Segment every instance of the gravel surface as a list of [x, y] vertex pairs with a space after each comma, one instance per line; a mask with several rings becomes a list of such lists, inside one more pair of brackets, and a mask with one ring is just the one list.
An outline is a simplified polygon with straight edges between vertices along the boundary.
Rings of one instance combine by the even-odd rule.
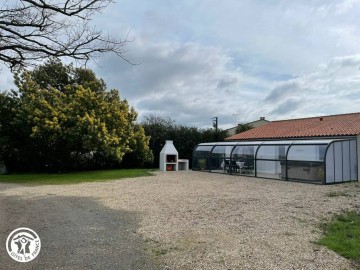
[[[91, 198], [66, 196], [55, 196], [51, 194], [42, 194], [44, 195], [24, 199], [19, 196], [0, 196], [1, 211], [0, 233], [0, 269], [111, 269], [158, 269], [144, 250], [144, 241], [136, 232], [138, 221], [137, 214], [126, 211], [112, 210], [101, 205]], [[5, 245], [6, 239], [10, 231], [20, 227], [29, 227], [37, 232], [42, 242], [41, 250], [37, 258], [30, 262], [24, 263], [16, 262], [8, 256]]]
[[[0, 219], [1, 244], [5, 241], [9, 232], [19, 226], [30, 227], [45, 237], [44, 244], [48, 241], [51, 248], [39, 255], [45, 260], [52, 260], [62, 269], [70, 265], [49, 252], [53, 247], [66, 260], [70, 252], [78, 270], [90, 266], [95, 269], [155, 269], [157, 263], [159, 269], [332, 269], [357, 269], [350, 261], [323, 247], [312, 243], [322, 236], [318, 225], [343, 210], [360, 208], [360, 183], [352, 183], [327, 186], [234, 176], [200, 172], [181, 171], [179, 172], [157, 172], [155, 176], [107, 182], [60, 186], [29, 186], [10, 184], [0, 184], [1, 211], [5, 212], [10, 223]], [[129, 263], [121, 268], [111, 256], [122, 252], [125, 261], [128, 256], [135, 257], [135, 265], [128, 257]], [[26, 204], [37, 206], [34, 214], [15, 222], [26, 210]], [[77, 250], [79, 242], [84, 236], [95, 237], [94, 241], [84, 244], [85, 248]], [[50, 221], [57, 216], [67, 216], [66, 224], [57, 223], [54, 227]], [[58, 238], [64, 228], [73, 232], [73, 238]], [[85, 252], [85, 256], [91, 264], [81, 264], [77, 258], [81, 252]], [[23, 207], [12, 206], [8, 201], [22, 201]], [[3, 244], [0, 248], [0, 264], [6, 252]], [[92, 230], [97, 232], [97, 238], [88, 232]], [[121, 246], [127, 247], [128, 253], [121, 251]], [[97, 251], [101, 249], [103, 253], [96, 257]], [[106, 239], [104, 244], [96, 239]], [[106, 253], [111, 263], [104, 259]], [[52, 243], [55, 234], [57, 243]], [[84, 223], [76, 224], [85, 218]], [[112, 237], [119, 238], [111, 242]], [[103, 231], [96, 231], [101, 227]]]

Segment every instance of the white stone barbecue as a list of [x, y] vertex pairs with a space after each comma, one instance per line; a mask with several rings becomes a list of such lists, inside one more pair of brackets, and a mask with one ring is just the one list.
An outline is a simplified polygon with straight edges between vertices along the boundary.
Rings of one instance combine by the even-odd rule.
[[165, 144], [160, 153], [160, 170], [163, 171], [177, 171], [178, 169], [178, 153], [174, 145], [172, 140], [167, 140]]

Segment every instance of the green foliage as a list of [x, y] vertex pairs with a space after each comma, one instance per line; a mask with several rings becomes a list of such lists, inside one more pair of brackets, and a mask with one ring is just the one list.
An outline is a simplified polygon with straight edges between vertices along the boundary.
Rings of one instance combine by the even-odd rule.
[[246, 123], [241, 123], [243, 124], [238, 124], [238, 125], [235, 131], [236, 134], [249, 130], [253, 128], [250, 124]]
[[89, 88], [95, 92], [102, 92], [106, 91], [106, 86], [105, 82], [101, 79], [97, 78], [95, 74], [92, 70], [83, 68], [74, 68], [72, 64], [68, 65], [64, 65], [59, 59], [55, 58], [51, 58], [43, 65], [36, 67], [33, 71], [29, 72], [21, 72], [15, 74], [15, 83], [19, 88], [26, 80], [25, 75], [30, 77], [30, 79], [37, 83], [38, 86], [42, 89], [56, 88], [57, 90], [64, 91], [65, 87], [69, 85], [80, 85], [85, 88]]
[[326, 246], [341, 255], [347, 258], [358, 260], [360, 263], [360, 213], [352, 211], [344, 213], [335, 217], [332, 222], [323, 225], [325, 234], [323, 238], [318, 241], [319, 244]]
[[60, 60], [56, 59], [57, 58], [53, 58], [48, 60], [45, 64], [37, 67], [31, 72], [25, 73], [16, 73], [15, 76], [16, 80], [15, 81], [17, 86], [19, 87], [25, 82], [25, 78], [21, 76], [27, 74], [32, 80], [36, 82], [40, 88], [45, 89], [52, 87], [57, 89], [61, 91], [66, 86], [72, 84], [71, 75], [72, 71], [73, 73], [73, 68], [70, 64], [70, 66], [63, 65]]
[[129, 153], [126, 153], [123, 158], [122, 165], [123, 167], [128, 168], [142, 167], [149, 164], [149, 163], [153, 162], [154, 158], [153, 152], [149, 149], [149, 143], [150, 137], [145, 135], [145, 131], [141, 125], [134, 125], [134, 135], [130, 141], [130, 149], [133, 150]]
[[198, 165], [200, 169], [204, 170], [206, 168], [206, 164], [207, 162], [205, 158], [202, 158], [198, 160]]
[[169, 139], [169, 136], [172, 136], [175, 123], [169, 118], [162, 118], [158, 116], [154, 115], [147, 115], [142, 123], [146, 135], [150, 137], [149, 146], [153, 153], [154, 157], [153, 163], [147, 164], [150, 166], [159, 167], [159, 154], [164, 144], [166, 139]]
[[153, 115], [146, 115], [142, 124], [146, 135], [151, 137], [149, 145], [154, 155], [154, 162], [147, 165], [157, 167], [159, 166], [159, 158], [160, 152], [165, 143], [166, 140], [173, 140], [175, 146], [179, 154], [179, 158], [189, 159], [191, 167], [192, 152], [196, 145], [203, 142], [210, 142], [223, 141], [227, 136], [226, 131], [220, 130], [217, 132], [213, 129], [201, 129], [194, 127], [189, 127], [176, 124], [176, 122], [170, 118]]
[[[30, 72], [26, 71], [16, 75], [16, 83], [20, 91], [1, 94], [0, 99], [0, 141], [5, 143], [0, 147], [0, 153], [10, 170], [44, 170], [57, 171], [118, 166], [126, 153], [136, 152], [139, 157], [138, 163], [153, 159], [147, 143], [149, 139], [145, 135], [144, 130], [135, 123], [137, 114], [133, 108], [129, 106], [126, 100], [121, 100], [117, 90], [105, 91], [105, 85], [102, 80], [97, 79], [92, 71], [81, 69], [72, 69], [72, 66], [64, 66], [59, 61], [45, 63], [45, 67], [40, 67]], [[59, 74], [53, 73], [52, 66]]]
[[75, 184], [85, 182], [94, 182], [114, 180], [153, 175], [148, 169], [118, 169], [116, 170], [104, 170], [88, 171], [67, 173], [45, 174], [47, 173], [35, 174], [36, 173], [28, 174], [16, 174], [0, 175], [0, 182], [7, 183], [15, 183], [39, 185], [50, 185], [71, 184]]

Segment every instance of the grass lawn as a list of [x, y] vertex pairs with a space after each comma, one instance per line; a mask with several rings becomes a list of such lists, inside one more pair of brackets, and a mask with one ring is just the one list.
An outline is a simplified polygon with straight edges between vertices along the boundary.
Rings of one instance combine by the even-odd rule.
[[126, 178], [146, 176], [152, 175], [151, 170], [147, 169], [119, 169], [115, 170], [104, 170], [90, 171], [76, 172], [56, 174], [36, 173], [22, 174], [14, 174], [0, 175], [0, 182], [13, 183], [43, 185], [54, 184], [52, 185], [67, 184], [75, 184], [85, 182], [95, 182], [112, 180]]
[[325, 236], [317, 242], [320, 244], [326, 246], [330, 249], [345, 257], [353, 260], [358, 263], [360, 262], [360, 213], [354, 212], [347, 212], [342, 214], [335, 217], [332, 222], [323, 225]]

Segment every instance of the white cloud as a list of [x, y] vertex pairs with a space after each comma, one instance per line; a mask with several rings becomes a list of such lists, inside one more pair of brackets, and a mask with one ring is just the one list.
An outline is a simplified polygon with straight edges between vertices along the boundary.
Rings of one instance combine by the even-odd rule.
[[122, 97], [128, 99], [140, 113], [140, 117], [146, 114], [153, 113], [171, 117], [181, 123], [196, 126], [211, 126], [210, 118], [217, 115], [223, 128], [231, 126], [233, 122], [233, 113], [239, 114], [238, 121], [242, 122], [253, 121], [264, 115], [271, 120], [326, 114], [342, 113], [357, 111], [357, 107], [352, 100], [359, 100], [360, 74], [359, 76], [360, 55], [356, 54], [344, 57], [334, 57], [326, 64], [319, 65], [311, 72], [305, 73], [301, 76], [294, 76], [290, 79], [280, 76], [272, 75], [261, 70], [257, 71], [247, 68], [241, 68], [241, 63], [235, 61], [230, 52], [215, 46], [207, 46], [192, 42], [187, 43], [173, 42], [156, 42], [146, 39], [142, 39], [139, 33], [136, 40], [131, 46], [132, 50], [130, 58], [142, 64], [133, 66], [112, 58], [104, 59], [104, 68], [97, 70], [109, 86], [120, 89]]
[[359, 5], [360, 3], [360, 1], [358, 0], [346, 0], [340, 3], [335, 5], [335, 14], [341, 15], [346, 13], [357, 5]]
[[13, 82], [13, 75], [8, 68], [4, 65], [0, 64], [0, 92], [3, 91], [7, 91], [13, 89], [15, 89], [15, 86]]
[[267, 107], [267, 110], [274, 119], [284, 119], [294, 117], [301, 117], [341, 113], [355, 112], [359, 111], [360, 93], [360, 54], [341, 57], [336, 57], [324, 65], [319, 66], [318, 70], [314, 72], [295, 79], [279, 83], [267, 96], [262, 102], [263, 106]]
[[[240, 105], [233, 100], [241, 99], [246, 94], [239, 90], [241, 84], [244, 79], [241, 70], [232, 64], [232, 59], [225, 52], [218, 48], [210, 46], [204, 46], [194, 43], [181, 44], [177, 43], [159, 43], [151, 45], [147, 42], [139, 40], [132, 45], [132, 53], [142, 64], [132, 66], [116, 60], [105, 59], [106, 66], [98, 71], [108, 84], [108, 86], [120, 89], [122, 97], [128, 99], [142, 115], [149, 113], [154, 113], [169, 116], [184, 124], [203, 126], [210, 123], [210, 118], [214, 116], [230, 117]], [[233, 108], [229, 103], [233, 104]]]
[[[102, 28], [123, 36], [131, 29], [130, 38], [134, 37], [135, 41], [128, 45], [128, 59], [140, 65], [131, 65], [112, 55], [103, 56], [99, 61], [102, 67], [92, 66], [97, 74], [104, 79], [110, 88], [120, 89], [122, 98], [127, 98], [140, 114], [155, 113], [169, 116], [184, 124], [199, 126], [211, 126], [211, 117], [218, 116], [223, 128], [232, 125], [234, 113], [241, 114], [237, 117], [240, 122], [253, 121], [264, 115], [269, 119], [286, 119], [292, 117], [303, 117], [324, 114], [333, 114], [357, 111], [360, 97], [359, 91], [360, 35], [360, 26], [357, 22], [360, 11], [360, 0], [329, 1], [325, 0], [311, 1], [295, 1], [275, 0], [271, 1], [251, 0], [229, 0], [221, 2], [210, 0], [157, 0], [145, 2], [138, 0], [124, 0], [109, 7], [96, 21]], [[9, 82], [3, 76], [0, 80], [0, 87]]]
[[208, 35], [212, 36], [216, 44], [239, 51], [242, 58], [264, 70], [292, 74], [305, 74], [315, 70], [319, 63], [327, 62], [332, 57], [359, 53], [359, 36], [360, 26], [357, 22], [360, 9], [359, 1], [339, 1], [335, 3], [327, 1], [234, 1], [228, 0], [217, 6], [217, 1], [206, 1], [209, 5], [209, 9], [204, 12], [214, 15], [214, 23], [208, 26]]

